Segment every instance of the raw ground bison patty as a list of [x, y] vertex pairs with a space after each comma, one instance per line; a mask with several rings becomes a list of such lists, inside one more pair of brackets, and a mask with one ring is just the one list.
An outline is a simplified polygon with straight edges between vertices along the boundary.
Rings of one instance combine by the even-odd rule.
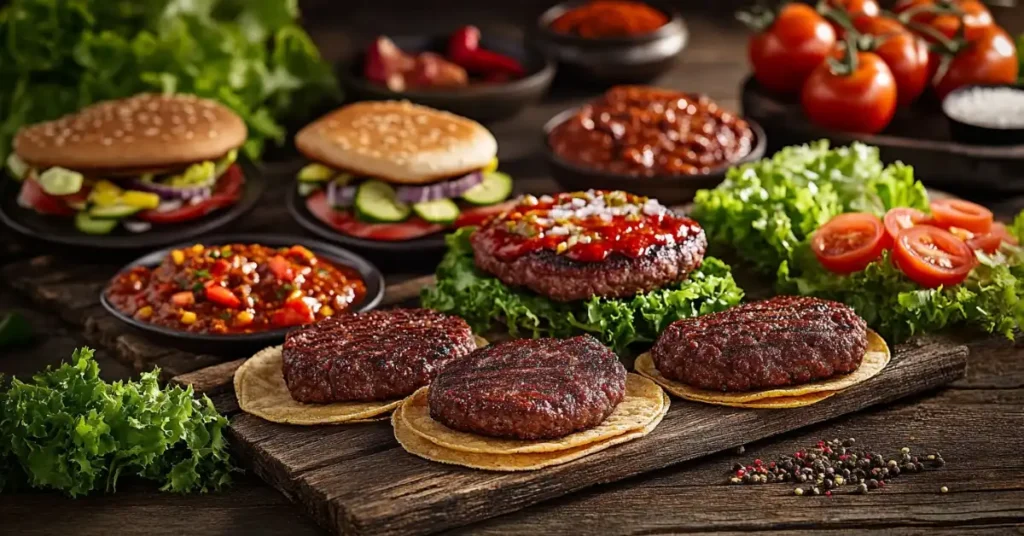
[[806, 383], [852, 372], [860, 366], [867, 347], [866, 323], [852, 308], [840, 303], [806, 297], [779, 296], [768, 300], [742, 305], [726, 311], [677, 321], [669, 326], [651, 350], [651, 356], [659, 372], [666, 377], [698, 388], [728, 392], [746, 391]]
[[470, 328], [463, 319], [424, 309], [392, 309], [353, 314], [342, 314], [292, 331], [287, 335], [283, 348], [283, 375], [293, 398], [299, 402], [316, 403], [401, 399], [428, 383], [444, 366], [476, 349], [475, 340]]
[[547, 249], [523, 255], [511, 261], [500, 261], [488, 248], [488, 240], [477, 240], [478, 234], [472, 236], [475, 264], [481, 269], [493, 275], [507, 285], [526, 287], [535, 292], [561, 302], [589, 299], [594, 296], [609, 298], [630, 297], [639, 292], [651, 291], [682, 280], [701, 265], [707, 245], [705, 233], [701, 228], [698, 232], [689, 234], [684, 240], [668, 246], [653, 246], [642, 256], [635, 258], [613, 253], [606, 260], [595, 262], [574, 261]]
[[626, 371], [613, 352], [588, 335], [566, 339], [519, 339], [483, 348], [451, 364], [431, 383], [428, 398], [431, 417], [451, 428], [487, 436], [531, 440], [556, 438], [596, 426], [602, 422], [622, 400], [625, 394]]

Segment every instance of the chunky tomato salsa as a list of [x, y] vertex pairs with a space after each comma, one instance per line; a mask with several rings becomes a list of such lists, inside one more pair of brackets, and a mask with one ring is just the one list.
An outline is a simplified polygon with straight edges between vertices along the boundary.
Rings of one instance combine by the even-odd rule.
[[174, 250], [156, 268], [136, 267], [118, 275], [107, 290], [107, 298], [118, 310], [137, 319], [157, 325], [194, 333], [217, 334], [239, 334], [259, 332], [306, 324], [339, 313], [360, 302], [366, 294], [365, 283], [353, 268], [333, 264], [300, 245], [284, 248], [240, 244], [205, 246], [198, 244], [189, 248]]

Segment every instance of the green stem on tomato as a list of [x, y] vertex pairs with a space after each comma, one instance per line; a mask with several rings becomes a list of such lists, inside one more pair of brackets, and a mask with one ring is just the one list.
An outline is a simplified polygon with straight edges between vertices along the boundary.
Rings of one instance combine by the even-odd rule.
[[832, 57], [828, 58], [829, 65], [831, 73], [837, 76], [849, 76], [856, 72], [859, 64], [857, 43], [854, 40], [852, 33], [847, 33], [845, 40], [846, 44], [845, 56], [839, 61]]

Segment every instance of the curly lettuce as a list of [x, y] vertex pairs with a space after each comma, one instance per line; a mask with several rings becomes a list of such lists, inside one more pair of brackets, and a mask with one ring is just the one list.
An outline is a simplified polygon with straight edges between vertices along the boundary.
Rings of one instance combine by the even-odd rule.
[[338, 93], [330, 65], [323, 61], [314, 43], [297, 23], [298, 9], [295, 0], [14, 0], [0, 11], [0, 120], [0, 162], [5, 160], [15, 133], [21, 126], [59, 117], [96, 101], [126, 97], [143, 91], [192, 93], [217, 100], [239, 113], [250, 130], [245, 152], [257, 159], [267, 139], [282, 144], [286, 133], [280, 121], [289, 117], [307, 115], [313, 106]]
[[691, 216], [701, 223], [713, 244], [727, 245], [764, 274], [774, 274], [781, 262], [788, 260], [812, 232], [838, 214], [845, 212], [870, 212], [880, 216], [891, 207], [906, 206], [928, 211], [927, 193], [922, 184], [914, 179], [912, 168], [899, 163], [883, 166], [877, 148], [856, 142], [848, 147], [830, 148], [827, 139], [810, 144], [785, 148], [771, 157], [730, 169], [723, 183], [716, 189], [697, 191]]
[[[728, 245], [761, 272], [776, 276], [776, 291], [833, 299], [850, 305], [875, 329], [890, 341], [899, 342], [917, 334], [936, 331], [955, 325], [966, 325], [1012, 338], [1024, 321], [1024, 260], [1018, 248], [1006, 244], [997, 255], [978, 254], [978, 265], [962, 284], [947, 288], [925, 289], [913, 282], [890, 262], [887, 254], [858, 273], [842, 276], [825, 270], [810, 251], [809, 238], [816, 229], [841, 212], [868, 212], [880, 216], [893, 207], [910, 207], [929, 212], [926, 189], [914, 178], [912, 168], [900, 163], [883, 166], [877, 148], [855, 143], [848, 147], [830, 148], [825, 140], [809, 144], [785, 148], [771, 158], [732, 169], [720, 187], [698, 192], [692, 214], [705, 228], [714, 243]], [[1009, 229], [1018, 237], [1024, 236], [1024, 212]]]
[[171, 387], [160, 389], [157, 372], [144, 373], [138, 381], [108, 383], [99, 378], [99, 368], [89, 348], [75, 350], [71, 362], [35, 376], [30, 383], [13, 379], [7, 388], [0, 390], [0, 461], [0, 490], [26, 485], [36, 488], [57, 490], [73, 497], [99, 490], [114, 492], [120, 477], [128, 475], [157, 482], [161, 490], [180, 493], [219, 490], [229, 483], [235, 468], [230, 459], [224, 432], [228, 422], [206, 397], [195, 399], [191, 388]]
[[477, 333], [485, 333], [500, 327], [516, 337], [564, 337], [586, 333], [593, 335], [616, 351], [622, 353], [633, 343], [654, 341], [669, 324], [677, 320], [724, 310], [736, 305], [742, 300], [743, 292], [736, 284], [727, 265], [716, 258], [705, 258], [702, 266], [680, 283], [629, 298], [609, 299], [595, 297], [585, 301], [564, 303], [553, 301], [532, 292], [507, 286], [496, 278], [475, 268], [469, 237], [475, 228], [467, 227], [447, 236], [448, 251], [436, 271], [437, 285], [423, 290], [421, 298], [423, 306], [463, 317]]

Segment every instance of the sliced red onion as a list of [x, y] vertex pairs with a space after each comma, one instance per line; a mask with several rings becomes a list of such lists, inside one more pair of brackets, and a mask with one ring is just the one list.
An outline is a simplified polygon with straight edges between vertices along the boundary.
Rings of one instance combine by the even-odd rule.
[[133, 233], [143, 233], [148, 231], [152, 228], [152, 224], [148, 222], [143, 221], [131, 220], [126, 220], [122, 222], [126, 230]]
[[345, 182], [333, 181], [328, 183], [326, 190], [327, 201], [329, 206], [341, 208], [347, 208], [352, 206], [356, 195], [357, 187], [353, 185], [346, 184]]
[[462, 177], [424, 186], [403, 186], [396, 189], [397, 200], [407, 203], [417, 203], [446, 198], [454, 198], [460, 196], [468, 190], [482, 182], [483, 178], [482, 172], [477, 171]]
[[134, 179], [128, 183], [132, 189], [154, 193], [158, 195], [163, 199], [173, 199], [190, 200], [196, 198], [206, 198], [212, 196], [212, 187], [217, 181], [216, 177], [211, 180], [203, 184], [193, 185], [182, 187], [177, 187], [139, 179]]

